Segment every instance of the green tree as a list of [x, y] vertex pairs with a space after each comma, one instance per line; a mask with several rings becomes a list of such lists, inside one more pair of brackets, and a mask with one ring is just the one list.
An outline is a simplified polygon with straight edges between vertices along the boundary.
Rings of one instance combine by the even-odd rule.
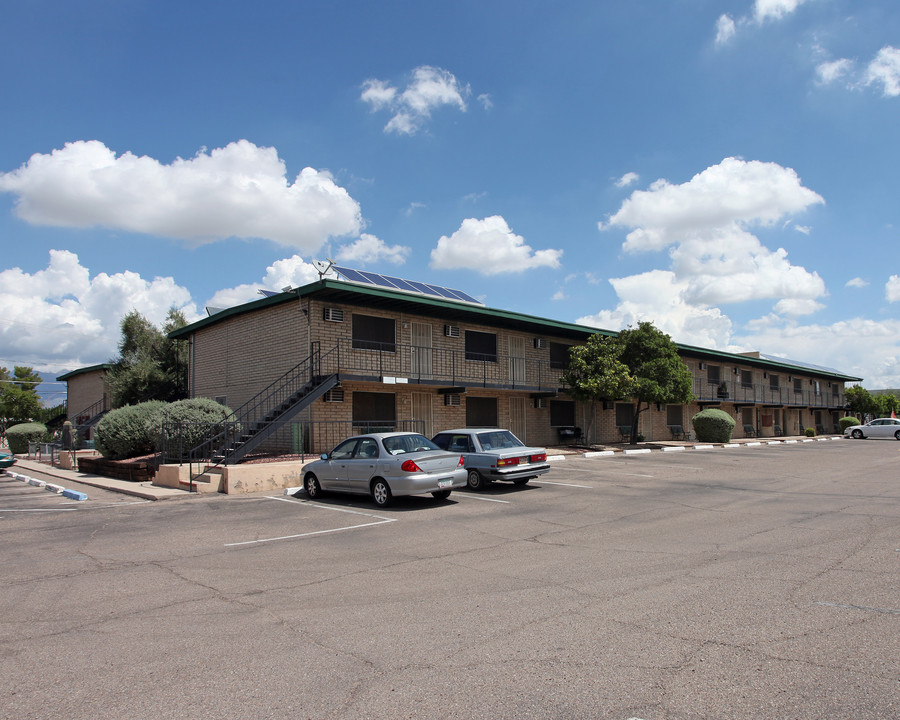
[[187, 396], [187, 351], [180, 342], [167, 338], [168, 333], [185, 325], [186, 321], [182, 312], [171, 308], [161, 331], [137, 311], [132, 311], [123, 318], [121, 325], [122, 336], [119, 345], [119, 356], [109, 374], [109, 384], [114, 407], [137, 404], [151, 400], [174, 401]]
[[900, 409], [900, 401], [894, 393], [890, 392], [880, 392], [872, 397], [877, 406], [877, 415], [881, 417], [889, 417], [893, 413]]
[[691, 373], [678, 354], [676, 345], [669, 336], [656, 328], [649, 322], [640, 322], [637, 327], [630, 327], [620, 332], [617, 337], [592, 336], [585, 345], [573, 347], [570, 351], [570, 366], [561, 378], [576, 399], [596, 401], [601, 400], [632, 399], [634, 406], [630, 443], [637, 444], [639, 415], [654, 403], [683, 404], [693, 401]]
[[7, 428], [14, 424], [27, 422], [39, 416], [42, 406], [40, 397], [37, 392], [37, 387], [42, 381], [41, 376], [30, 367], [24, 366], [15, 366], [12, 376], [7, 368], [0, 368], [0, 417]]
[[879, 410], [878, 404], [873, 396], [865, 388], [859, 385], [849, 387], [845, 391], [845, 400], [849, 407], [850, 412], [859, 414], [865, 416], [866, 414], [877, 415]]

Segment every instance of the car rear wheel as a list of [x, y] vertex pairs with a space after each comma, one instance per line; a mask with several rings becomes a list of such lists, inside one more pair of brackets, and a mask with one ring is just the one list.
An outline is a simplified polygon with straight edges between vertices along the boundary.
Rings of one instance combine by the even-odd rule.
[[468, 471], [467, 478], [467, 484], [470, 489], [476, 491], [480, 491], [486, 489], [489, 483], [477, 470], [472, 469]]
[[321, 497], [323, 493], [319, 482], [314, 474], [310, 473], [304, 478], [304, 487], [309, 498], [314, 499]]
[[448, 498], [451, 494], [451, 490], [441, 490], [439, 491], [434, 491], [431, 493], [434, 498], [439, 500], [443, 500]]
[[897, 440], [900, 440], [900, 430], [897, 430], [894, 435]]
[[851, 434], [854, 439], [863, 439], [864, 436], [862, 431], [858, 429], [854, 430], [853, 430]]
[[386, 507], [392, 502], [392, 493], [389, 486], [385, 480], [381, 479], [377, 479], [372, 483], [371, 490], [371, 495], [374, 503], [380, 507]]

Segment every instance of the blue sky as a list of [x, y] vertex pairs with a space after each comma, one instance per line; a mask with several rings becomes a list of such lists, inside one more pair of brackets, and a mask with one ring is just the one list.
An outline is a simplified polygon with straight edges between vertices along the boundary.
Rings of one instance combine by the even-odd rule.
[[314, 280], [313, 259], [334, 258], [346, 265], [460, 288], [494, 307], [616, 330], [647, 318], [679, 342], [732, 351], [757, 350], [860, 375], [868, 388], [900, 387], [900, 181], [900, 7], [882, 0], [666, 0], [638, 2], [291, 2], [46, 2], [9, 4], [0, 31], [4, 111], [0, 117], [0, 365], [31, 364], [47, 377], [114, 358], [121, 317], [133, 307], [158, 324], [173, 304], [195, 320], [210, 306], [229, 306], [258, 298], [258, 288], [277, 289]]

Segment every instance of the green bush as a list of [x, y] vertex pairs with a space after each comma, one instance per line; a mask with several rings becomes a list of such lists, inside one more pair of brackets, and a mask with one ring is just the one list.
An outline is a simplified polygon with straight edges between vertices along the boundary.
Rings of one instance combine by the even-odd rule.
[[806, 428], [805, 431], [805, 435], [808, 437], [815, 437], [817, 434], [815, 428]]
[[153, 451], [151, 432], [153, 427], [158, 427], [159, 423], [154, 419], [167, 404], [161, 401], [149, 401], [136, 405], [126, 406], [112, 410], [98, 423], [94, 436], [95, 448], [107, 459], [120, 459], [147, 454]]
[[691, 422], [698, 441], [703, 442], [730, 442], [736, 422], [729, 414], [719, 409], [709, 408], [702, 411], [693, 416]]
[[839, 418], [839, 424], [840, 432], [842, 433], [849, 427], [861, 424], [860, 420], [854, 416], [847, 416]]
[[28, 452], [28, 446], [29, 442], [41, 442], [47, 437], [47, 427], [41, 423], [22, 423], [11, 427], [6, 432], [6, 436], [10, 451], [14, 454], [22, 454]]
[[[158, 431], [162, 423], [166, 425], [169, 441], [179, 443], [185, 453], [192, 449], [214, 434], [221, 432], [222, 428], [221, 422], [233, 413], [231, 409], [209, 398], [194, 398], [174, 402], [166, 405], [155, 419], [156, 427], [152, 429], [152, 440], [156, 450], [162, 449], [162, 436]], [[177, 452], [177, 448], [167, 447], [167, 455]]]

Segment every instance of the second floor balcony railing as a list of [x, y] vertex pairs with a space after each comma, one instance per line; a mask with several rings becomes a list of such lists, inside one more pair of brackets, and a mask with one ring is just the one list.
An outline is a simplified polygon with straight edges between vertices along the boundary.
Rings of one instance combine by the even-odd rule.
[[772, 387], [769, 383], [744, 384], [739, 380], [716, 382], [710, 382], [704, 377], [694, 377], [693, 390], [697, 400], [704, 402], [716, 401], [753, 404], [837, 408], [843, 407], [845, 402], [842, 390], [836, 394], [827, 388], [816, 391], [815, 386], [810, 386], [806, 380], [799, 390], [791, 386]]

